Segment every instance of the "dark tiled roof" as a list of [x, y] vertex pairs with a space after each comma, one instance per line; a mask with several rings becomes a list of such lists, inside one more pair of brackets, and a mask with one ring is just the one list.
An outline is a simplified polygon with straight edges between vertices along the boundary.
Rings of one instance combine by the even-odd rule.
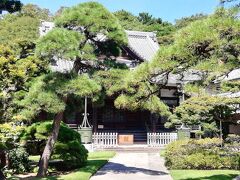
[[[131, 31], [126, 31], [126, 32], [128, 39], [128, 43], [127, 48], [139, 59], [132, 59], [134, 60], [138, 60], [149, 61], [152, 59], [159, 49], [159, 45], [156, 38], [156, 34], [152, 32]], [[54, 71], [65, 72], [70, 71], [73, 67], [73, 63], [74, 62], [65, 60], [59, 59], [55, 63], [51, 65], [51, 69]], [[46, 21], [42, 22], [40, 28], [39, 27], [40, 35], [42, 36], [46, 34], [49, 31], [54, 28], [54, 23], [52, 22], [44, 22]], [[103, 41], [107, 38], [106, 37], [100, 34], [97, 37], [98, 40]], [[131, 67], [131, 65], [128, 66]]]

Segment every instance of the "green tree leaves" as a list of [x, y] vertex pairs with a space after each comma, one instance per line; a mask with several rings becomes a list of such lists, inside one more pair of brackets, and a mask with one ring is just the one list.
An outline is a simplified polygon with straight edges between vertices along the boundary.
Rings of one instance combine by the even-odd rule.
[[0, 101], [1, 99], [0, 108], [0, 115], [2, 120], [2, 117], [4, 121], [10, 120], [14, 109], [12, 102], [13, 96], [14, 93], [27, 87], [27, 83], [33, 79], [35, 77], [42, 73], [46, 67], [46, 64], [35, 57], [33, 56], [29, 56], [25, 58], [20, 58], [14, 54], [13, 53], [10, 49], [6, 47], [0, 46]]
[[79, 33], [75, 31], [68, 30], [63, 28], [55, 28], [46, 35], [40, 38], [40, 39], [37, 44], [36, 52], [37, 56], [42, 57], [46, 57], [49, 59], [53, 58], [54, 56], [60, 58], [73, 59], [73, 60], [78, 56], [82, 56], [80, 55], [84, 53], [79, 48], [81, 43], [84, 43], [86, 40], [84, 36]]
[[51, 14], [49, 10], [47, 9], [43, 9], [37, 6], [38, 5], [31, 4], [27, 4], [23, 6], [21, 10], [20, 15], [25, 16], [31, 17], [35, 19], [43, 20], [47, 21], [51, 20]]
[[175, 31], [175, 28], [171, 23], [167, 22], [162, 22], [161, 18], [157, 18], [151, 17], [153, 16], [148, 13], [144, 13], [146, 12], [141, 13], [137, 16], [135, 16], [129, 12], [124, 10], [120, 10], [115, 12], [114, 15], [119, 19], [120, 23], [124, 29], [128, 30], [143, 31], [152, 32], [156, 32], [158, 39], [159, 43], [162, 44], [168, 44], [172, 43], [172, 35]]
[[25, 57], [30, 53], [34, 47], [35, 42], [39, 36], [38, 30], [39, 22], [38, 20], [31, 17], [25, 16], [9, 15], [5, 15], [7, 16], [3, 18], [5, 19], [0, 20], [0, 45], [7, 46], [11, 47], [15, 54]]
[[228, 121], [231, 116], [234, 113], [238, 110], [240, 102], [240, 98], [231, 98], [219, 96], [208, 96], [204, 95], [206, 96], [193, 97], [183, 102], [180, 106], [175, 109], [174, 113], [175, 114], [170, 117], [170, 120], [168, 124], [165, 125], [170, 126], [183, 123], [190, 125], [199, 124], [207, 131], [218, 131], [216, 127], [219, 123], [219, 121]]
[[41, 76], [36, 79], [32, 84], [28, 92], [24, 93], [23, 97], [19, 96], [19, 100], [16, 100], [15, 103], [17, 105], [22, 109], [15, 118], [22, 120], [30, 120], [37, 116], [40, 112], [44, 111], [53, 114], [55, 114], [64, 110], [66, 105], [62, 98], [71, 95], [83, 97], [85, 96], [92, 97], [101, 90], [101, 86], [99, 86], [96, 82], [92, 80], [86, 75], [76, 76], [69, 75], [56, 73], [49, 73], [51, 74]]
[[65, 9], [61, 15], [61, 16], [57, 17], [55, 22], [57, 26], [62, 27], [75, 28], [73, 27], [78, 28], [82, 30], [86, 36], [87, 39], [91, 39], [95, 37], [100, 33], [104, 35], [109, 39], [121, 44], [127, 43], [126, 35], [122, 28], [118, 22], [117, 18], [111, 13], [103, 6], [100, 4], [96, 2], [89, 2], [87, 3], [82, 3], [78, 5], [71, 8]]

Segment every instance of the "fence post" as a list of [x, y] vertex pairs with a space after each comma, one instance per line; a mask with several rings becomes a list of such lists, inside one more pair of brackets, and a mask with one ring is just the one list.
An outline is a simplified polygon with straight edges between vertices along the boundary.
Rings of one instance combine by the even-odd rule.
[[108, 133], [104, 132], [101, 132], [103, 133], [94, 133], [93, 136], [93, 145], [94, 147], [103, 148], [116, 147], [118, 143], [117, 137], [118, 139], [118, 133], [106, 132]]
[[177, 140], [177, 133], [147, 133], [147, 145], [151, 147], [155, 147], [164, 146], [176, 140]]

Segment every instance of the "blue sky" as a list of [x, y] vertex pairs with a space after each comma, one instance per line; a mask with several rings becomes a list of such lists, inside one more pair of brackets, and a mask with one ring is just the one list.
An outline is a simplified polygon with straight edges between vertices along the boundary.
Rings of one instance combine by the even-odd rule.
[[[154, 16], [159, 17], [166, 21], [174, 22], [174, 20], [183, 17], [189, 16], [193, 14], [200, 13], [208, 14], [213, 12], [218, 4], [219, 4], [219, 0], [95, 0], [101, 3], [111, 11], [113, 12], [119, 10], [124, 9], [131, 12], [136, 15], [140, 12], [148, 12]], [[36, 4], [43, 8], [48, 8], [52, 13], [56, 12], [61, 6], [65, 6], [69, 7], [77, 4], [82, 2], [86, 2], [88, 0], [22, 0], [23, 4], [30, 3]]]

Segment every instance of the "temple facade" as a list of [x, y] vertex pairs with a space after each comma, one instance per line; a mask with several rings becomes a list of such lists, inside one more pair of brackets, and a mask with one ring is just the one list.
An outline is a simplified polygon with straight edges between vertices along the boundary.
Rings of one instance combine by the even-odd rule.
[[[87, 110], [89, 115], [88, 118], [92, 126], [94, 132], [117, 132], [120, 134], [131, 134], [134, 138], [134, 142], [146, 142], [147, 136], [147, 132], [164, 132], [175, 131], [175, 129], [168, 129], [164, 128], [164, 123], [166, 122], [166, 118], [143, 110], [136, 111], [120, 110], [115, 108], [113, 98], [107, 98], [105, 101], [104, 106], [100, 107], [95, 107], [89, 101]], [[122, 51], [122, 55], [116, 58], [116, 62], [124, 64], [130, 69], [134, 69], [138, 65], [143, 62], [150, 61], [155, 55], [160, 48], [156, 36], [155, 32], [126, 31], [128, 42], [126, 46], [121, 47]], [[181, 90], [184, 83], [202, 80], [198, 73], [190, 71], [186, 71], [182, 76], [174, 74], [169, 74], [164, 84], [166, 84], [159, 92], [159, 98], [163, 101], [172, 109], [180, 104], [185, 99], [184, 94]], [[65, 117], [64, 121], [72, 127], [78, 127], [82, 122], [83, 118], [82, 114], [84, 110], [77, 110], [65, 113]], [[71, 71], [73, 67], [73, 62], [71, 61], [60, 59], [56, 59], [51, 65], [51, 70], [64, 73]], [[42, 22], [40, 29], [40, 35], [43, 36], [55, 26], [52, 22]], [[240, 129], [236, 123], [233, 125], [239, 128], [230, 127], [231, 131], [239, 133], [236, 129]], [[161, 78], [157, 81], [164, 81], [164, 78]], [[215, 82], [214, 86], [218, 84]], [[98, 38], [104, 38], [103, 36]]]
[[[103, 107], [94, 107], [89, 101], [87, 110], [89, 115], [88, 118], [93, 127], [93, 132], [115, 132], [127, 134], [134, 134], [134, 142], [141, 142], [146, 141], [146, 132], [156, 132], [171, 131], [174, 129], [164, 129], [164, 123], [166, 122], [166, 118], [153, 114], [148, 111], [137, 111], [119, 110], [114, 107], [114, 98], [107, 98], [105, 102]], [[159, 45], [157, 41], [156, 34], [153, 32], [126, 31], [128, 42], [126, 46], [121, 47], [122, 51], [121, 56], [116, 57], [116, 62], [125, 64], [129, 69], [134, 69], [138, 65], [143, 62], [150, 61], [155, 55], [159, 49]], [[178, 94], [178, 83], [175, 77], [172, 77], [167, 86], [159, 91], [159, 97], [171, 108], [178, 106], [180, 101], [182, 97]], [[51, 70], [64, 73], [71, 71], [73, 67], [73, 62], [68, 60], [58, 59], [51, 64]], [[75, 111], [65, 114], [65, 122], [71, 126], [76, 126], [81, 124], [83, 117], [82, 115], [83, 111]], [[52, 22], [42, 22], [40, 29], [40, 35], [42, 36], [55, 27]]]

